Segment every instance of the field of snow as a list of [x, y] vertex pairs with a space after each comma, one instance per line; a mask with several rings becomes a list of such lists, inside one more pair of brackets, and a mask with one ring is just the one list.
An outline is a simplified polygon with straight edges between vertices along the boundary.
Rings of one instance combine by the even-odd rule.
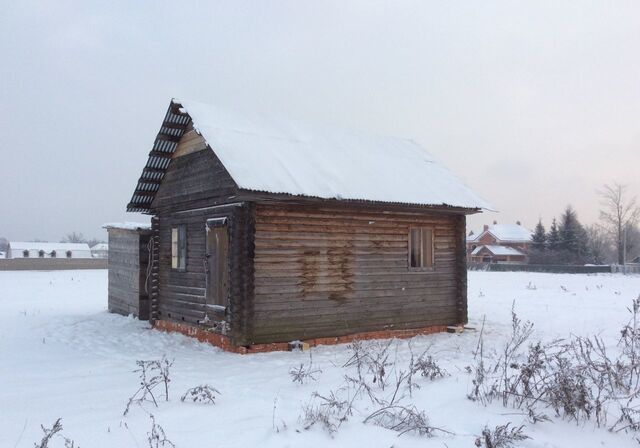
[[[453, 434], [438, 433], [431, 439], [408, 434], [398, 437], [398, 433], [362, 422], [373, 409], [367, 400], [359, 400], [354, 413], [333, 437], [317, 425], [305, 431], [298, 417], [314, 391], [325, 394], [342, 386], [350, 353], [347, 345], [312, 348], [313, 365], [322, 371], [315, 380], [302, 385], [293, 383], [288, 370], [309, 360], [309, 352], [271, 353], [244, 356], [226, 353], [183, 336], [152, 331], [146, 323], [107, 313], [107, 271], [59, 271], [55, 272], [0, 272], [0, 447], [30, 447], [42, 437], [41, 423], [49, 428], [57, 418], [62, 418], [63, 433], [82, 447], [146, 447], [151, 424], [147, 411], [152, 413], [176, 447], [321, 447], [330, 446], [413, 447], [472, 447], [483, 427], [506, 423], [525, 424], [530, 439], [519, 444], [524, 447], [638, 447], [629, 434], [613, 434], [590, 423], [578, 425], [557, 419], [550, 423], [529, 424], [518, 412], [495, 402], [486, 407], [467, 399], [472, 377], [464, 368], [472, 364], [479, 332], [470, 330], [458, 335], [442, 334], [411, 339], [413, 353], [428, 351], [452, 375], [432, 381], [418, 378], [419, 388], [408, 401], [428, 414], [432, 425], [445, 429]], [[546, 340], [562, 336], [598, 334], [613, 346], [629, 316], [627, 308], [640, 293], [640, 276], [470, 272], [469, 281], [469, 304], [470, 326], [479, 329], [485, 317], [484, 340], [486, 351], [499, 347], [510, 333], [512, 302], [520, 317], [535, 323], [535, 336]], [[133, 407], [128, 416], [122, 417], [128, 399], [137, 389], [136, 359], [158, 359], [164, 355], [175, 360], [171, 370], [170, 401]], [[206, 383], [221, 391], [215, 405], [180, 402], [180, 397], [188, 388]], [[398, 364], [409, 362], [408, 341], [399, 341], [392, 350]], [[65, 446], [62, 439], [56, 439], [49, 447]]]

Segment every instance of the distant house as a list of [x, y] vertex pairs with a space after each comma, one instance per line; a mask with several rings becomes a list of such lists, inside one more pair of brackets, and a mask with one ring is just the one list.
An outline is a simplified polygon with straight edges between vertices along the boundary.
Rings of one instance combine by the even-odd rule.
[[0, 251], [0, 258], [4, 258], [6, 257], [6, 253], [4, 251]]
[[108, 244], [106, 243], [99, 243], [90, 248], [91, 252], [93, 258], [108, 258]]
[[638, 255], [638, 256], [632, 259], [631, 262], [632, 263], [636, 263], [640, 264], [640, 255]]
[[149, 270], [150, 318], [156, 328], [185, 333], [235, 351], [282, 349], [293, 340], [326, 343], [362, 338], [425, 334], [467, 322], [465, 216], [491, 207], [415, 142], [407, 139], [374, 136], [345, 130], [319, 129], [274, 118], [240, 114], [203, 104], [173, 100], [169, 106], [127, 210], [152, 215], [151, 253]]
[[10, 241], [6, 253], [6, 258], [14, 259], [21, 258], [92, 258], [90, 247], [85, 243], [60, 243], [38, 242], [24, 242]]
[[523, 263], [527, 261], [528, 254], [532, 241], [532, 232], [523, 226], [518, 222], [515, 224], [499, 224], [495, 221], [493, 225], [485, 225], [482, 232], [476, 235], [467, 236], [467, 254], [469, 262], [494, 263]]

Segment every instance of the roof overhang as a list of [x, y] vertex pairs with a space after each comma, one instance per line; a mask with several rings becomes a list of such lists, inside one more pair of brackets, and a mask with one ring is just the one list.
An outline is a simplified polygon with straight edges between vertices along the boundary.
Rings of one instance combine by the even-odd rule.
[[127, 206], [127, 212], [136, 212], [149, 213], [152, 202], [169, 165], [173, 154], [191, 119], [188, 114], [181, 112], [182, 105], [172, 100], [166, 113], [161, 127], [156, 137], [145, 166], [139, 179], [131, 199]]

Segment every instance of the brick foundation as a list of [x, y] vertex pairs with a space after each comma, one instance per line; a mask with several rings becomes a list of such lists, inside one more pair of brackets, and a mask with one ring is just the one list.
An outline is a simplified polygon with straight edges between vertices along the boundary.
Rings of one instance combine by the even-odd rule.
[[[229, 352], [244, 354], [277, 351], [289, 351], [289, 342], [282, 342], [262, 344], [258, 344], [247, 346], [237, 346], [232, 343], [229, 337], [186, 324], [162, 320], [156, 320], [153, 325], [155, 329], [168, 332], [177, 332], [195, 338], [199, 341], [208, 343]], [[385, 330], [370, 332], [366, 332], [334, 337], [329, 337], [309, 339], [303, 341], [311, 346], [343, 344], [358, 340], [385, 339], [392, 338], [405, 339], [420, 335], [427, 335], [447, 331], [448, 326], [431, 326], [416, 329], [396, 330]]]

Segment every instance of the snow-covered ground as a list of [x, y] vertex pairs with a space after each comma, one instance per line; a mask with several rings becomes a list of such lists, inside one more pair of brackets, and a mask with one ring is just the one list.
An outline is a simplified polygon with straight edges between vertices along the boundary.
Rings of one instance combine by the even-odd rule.
[[[298, 417], [314, 391], [325, 394], [342, 386], [346, 371], [342, 366], [350, 356], [347, 345], [313, 348], [313, 365], [322, 371], [315, 380], [302, 385], [292, 383], [288, 370], [309, 360], [308, 352], [272, 353], [245, 356], [226, 353], [183, 336], [150, 330], [147, 323], [107, 313], [107, 271], [59, 271], [55, 272], [0, 272], [0, 447], [30, 447], [42, 437], [41, 424], [50, 427], [57, 418], [62, 418], [65, 435], [82, 447], [145, 447], [151, 426], [149, 416], [136, 405], [127, 417], [121, 416], [128, 399], [137, 388], [136, 359], [176, 358], [171, 371], [170, 402], [159, 402], [159, 408], [145, 405], [178, 448], [207, 446], [224, 447], [321, 447], [330, 446], [413, 447], [470, 447], [483, 427], [506, 423], [527, 424], [526, 433], [533, 438], [520, 443], [524, 447], [615, 447], [638, 446], [628, 434], [613, 434], [590, 423], [578, 425], [557, 419], [552, 423], [528, 424], [524, 417], [496, 402], [486, 407], [465, 398], [471, 387], [471, 376], [464, 368], [473, 364], [473, 355], [478, 339], [478, 331], [467, 331], [461, 335], [442, 334], [411, 339], [414, 354], [427, 349], [452, 376], [434, 381], [418, 379], [420, 387], [408, 401], [427, 413], [432, 424], [456, 435], [439, 434], [429, 439], [408, 434], [399, 437], [393, 431], [361, 423], [372, 407], [365, 399], [359, 402], [353, 415], [332, 438], [318, 426], [304, 431]], [[469, 280], [469, 303], [470, 325], [479, 329], [485, 315], [485, 348], [498, 347], [509, 336], [513, 301], [518, 315], [535, 323], [536, 337], [547, 339], [577, 335], [600, 334], [609, 344], [616, 344], [619, 328], [629, 319], [627, 308], [640, 293], [640, 276], [470, 272]], [[184, 403], [179, 398], [189, 388], [205, 382], [222, 392], [215, 405]], [[398, 363], [407, 363], [409, 355], [407, 341], [400, 341], [393, 354]], [[61, 438], [50, 446], [64, 446]]]

